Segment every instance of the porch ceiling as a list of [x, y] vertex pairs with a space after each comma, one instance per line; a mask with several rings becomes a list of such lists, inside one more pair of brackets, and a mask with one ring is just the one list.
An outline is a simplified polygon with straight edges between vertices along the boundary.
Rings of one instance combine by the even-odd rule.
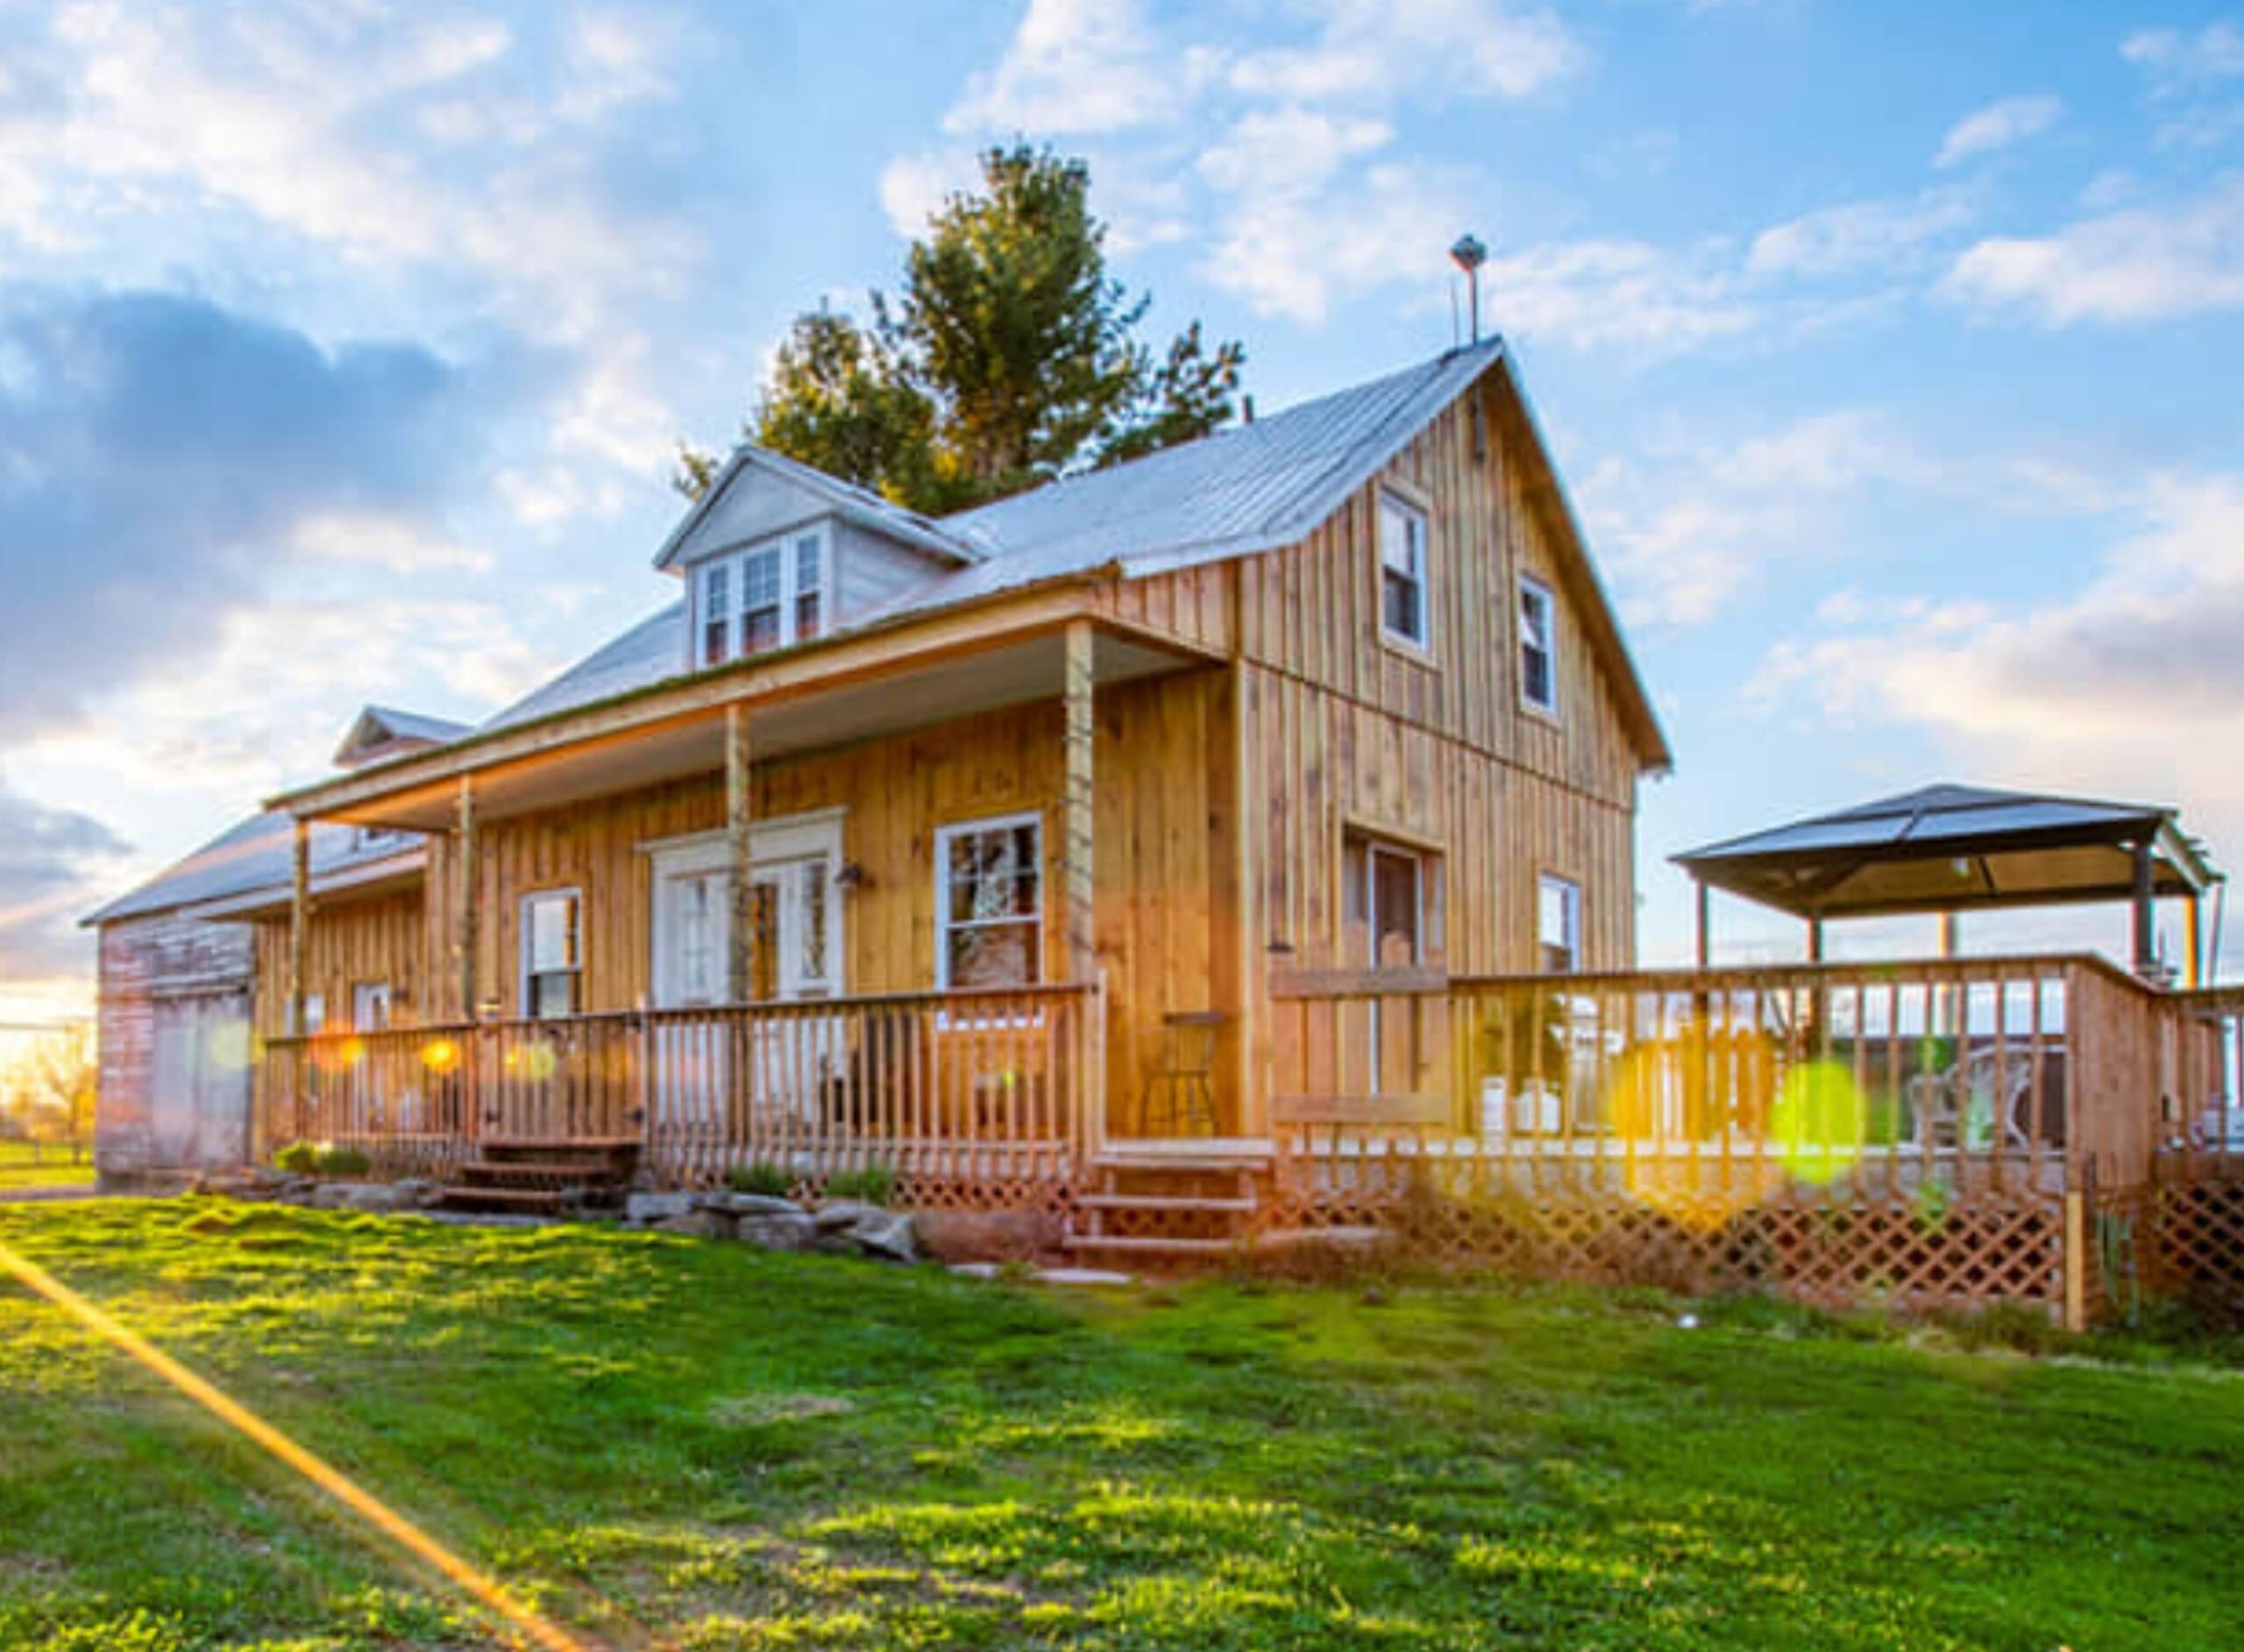
[[[762, 704], [749, 702], [749, 734], [757, 762], [906, 732], [984, 712], [1055, 698], [1062, 689], [1064, 643], [1054, 630]], [[474, 772], [478, 818], [497, 819], [723, 769], [726, 706], [715, 704], [671, 720], [553, 748]], [[443, 831], [454, 823], [458, 783], [448, 779], [339, 809], [321, 818], [419, 831]], [[1094, 641], [1095, 684], [1104, 687], [1202, 665], [1204, 659], [1102, 631]]]

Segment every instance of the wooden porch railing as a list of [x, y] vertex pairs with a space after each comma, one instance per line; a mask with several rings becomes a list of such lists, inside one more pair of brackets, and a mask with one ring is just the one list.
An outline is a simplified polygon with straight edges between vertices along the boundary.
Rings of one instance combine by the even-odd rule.
[[2120, 1183], [2141, 1181], [2187, 1088], [2194, 1109], [2234, 1117], [2234, 1062], [2222, 1069], [2214, 1033], [2188, 996], [2150, 989], [2092, 956], [2056, 956], [1575, 975], [1462, 978], [1417, 974], [1303, 975], [1273, 980], [1272, 1117], [1282, 1143], [1311, 1158], [1409, 1151], [1516, 1160], [1686, 1160], [1758, 1184], [1775, 1173], [1909, 1181], [1928, 1169], [2049, 1190], [2077, 1184], [2090, 1173]]
[[906, 1181], [1037, 1182], [1063, 1180], [1095, 1141], [1104, 1090], [1101, 988], [1063, 986], [987, 991], [898, 994], [688, 1010], [621, 1012], [534, 1021], [494, 1021], [266, 1041], [259, 1095], [267, 1141], [313, 1140], [360, 1146], [387, 1166], [443, 1168], [494, 1137], [639, 1139], [646, 1163], [663, 1182], [707, 1186], [736, 1167], [763, 1161], [808, 1180], [880, 1164]]

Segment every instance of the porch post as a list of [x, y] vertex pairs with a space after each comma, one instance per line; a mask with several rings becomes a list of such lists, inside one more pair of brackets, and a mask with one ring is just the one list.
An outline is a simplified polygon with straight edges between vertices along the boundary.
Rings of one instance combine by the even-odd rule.
[[460, 1019], [472, 1023], [478, 1013], [478, 955], [479, 945], [479, 873], [475, 800], [472, 779], [463, 775], [459, 783], [455, 833], [455, 946]]
[[2193, 890], [2187, 898], [2184, 910], [2185, 959], [2184, 984], [2193, 990], [2203, 984], [2204, 969], [2202, 924], [2202, 896]]
[[2133, 845], [2134, 894], [2134, 972], [2140, 977], [2148, 978], [2155, 965], [2154, 847], [2148, 838]]
[[287, 1031], [293, 1036], [302, 1037], [306, 1031], [308, 989], [308, 923], [310, 900], [309, 822], [296, 817], [292, 822], [292, 878], [288, 966], [289, 1005]]
[[1704, 881], [1694, 880], [1696, 901], [1696, 942], [1695, 955], [1697, 968], [1702, 971], [1708, 968], [1710, 961], [1710, 888]]
[[1079, 619], [1069, 623], [1065, 635], [1062, 906], [1065, 960], [1069, 982], [1089, 983], [1096, 974], [1093, 862], [1094, 810], [1093, 632], [1090, 620]]
[[728, 705], [726, 732], [727, 828], [730, 871], [727, 996], [729, 1003], [745, 1003], [752, 995], [755, 941], [750, 876], [752, 853], [751, 742], [746, 706], [736, 701]]

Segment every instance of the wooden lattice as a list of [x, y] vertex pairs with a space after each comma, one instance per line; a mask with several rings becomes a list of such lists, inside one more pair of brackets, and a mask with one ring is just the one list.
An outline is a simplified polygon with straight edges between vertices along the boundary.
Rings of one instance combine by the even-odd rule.
[[2193, 1162], [2163, 1176], [2150, 1202], [2152, 1212], [2146, 1237], [2144, 1266], [2153, 1289], [2184, 1296], [2215, 1317], [2233, 1324], [2244, 1324], [2244, 1156], [2229, 1155]]
[[1376, 1225], [1394, 1230], [1415, 1255], [1440, 1265], [1596, 1282], [1650, 1284], [1693, 1292], [1760, 1288], [1833, 1307], [1873, 1302], [1976, 1307], [2003, 1301], [2055, 1307], [2063, 1298], [2062, 1200], [2042, 1193], [1981, 1189], [1945, 1200], [1850, 1188], [1792, 1185], [1746, 1204], [1725, 1189], [1664, 1189], [1655, 1202], [1637, 1192], [1586, 1179], [1552, 1182], [1529, 1192], [1445, 1191], [1435, 1179], [1401, 1188], [1389, 1180], [1339, 1188], [1288, 1177], [1264, 1219], [1272, 1227]]

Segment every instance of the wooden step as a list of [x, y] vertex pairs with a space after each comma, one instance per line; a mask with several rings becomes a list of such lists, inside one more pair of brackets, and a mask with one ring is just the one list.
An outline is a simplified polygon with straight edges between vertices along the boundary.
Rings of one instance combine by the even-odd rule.
[[440, 1209], [463, 1210], [505, 1210], [528, 1214], [558, 1214], [562, 1208], [561, 1195], [550, 1189], [448, 1186], [442, 1190]]
[[1231, 1238], [1191, 1238], [1147, 1236], [1125, 1237], [1069, 1233], [1062, 1238], [1063, 1249], [1104, 1251], [1152, 1255], [1185, 1255], [1212, 1256], [1233, 1254], [1243, 1249], [1243, 1241]]
[[589, 1187], [621, 1187], [627, 1179], [623, 1172], [611, 1163], [550, 1163], [529, 1160], [503, 1160], [494, 1162], [472, 1161], [458, 1166], [459, 1181], [468, 1185], [486, 1186], [516, 1182], [551, 1182]]
[[1175, 1211], [1251, 1214], [1260, 1209], [1258, 1200], [1248, 1196], [1232, 1197], [1119, 1193], [1082, 1195], [1075, 1201], [1079, 1208], [1112, 1210]]

